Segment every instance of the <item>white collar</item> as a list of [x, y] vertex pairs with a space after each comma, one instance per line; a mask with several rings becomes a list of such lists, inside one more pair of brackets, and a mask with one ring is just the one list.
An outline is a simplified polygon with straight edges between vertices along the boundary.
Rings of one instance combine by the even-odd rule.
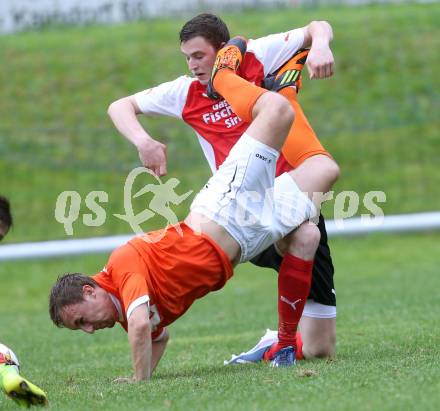
[[119, 319], [120, 322], [124, 322], [125, 319], [124, 318], [121, 305], [119, 301], [113, 294], [109, 293], [108, 293], [117, 310]]

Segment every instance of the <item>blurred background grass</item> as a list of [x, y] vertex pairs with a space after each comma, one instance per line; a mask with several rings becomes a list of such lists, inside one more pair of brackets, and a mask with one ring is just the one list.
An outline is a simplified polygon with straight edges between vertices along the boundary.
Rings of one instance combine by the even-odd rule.
[[[100, 227], [86, 227], [79, 221], [73, 225], [76, 237], [130, 232], [130, 227], [110, 214], [123, 212], [123, 183], [129, 171], [139, 164], [136, 150], [116, 132], [106, 114], [109, 103], [118, 98], [174, 78], [188, 71], [179, 50], [178, 31], [185, 20], [167, 19], [137, 22], [126, 25], [54, 28], [2, 37], [0, 83], [0, 192], [10, 198], [17, 224], [5, 241], [12, 242], [65, 238], [64, 228], [54, 220], [55, 201], [62, 190], [77, 190], [83, 198], [92, 190], [103, 190], [109, 193], [106, 224]], [[315, 19], [326, 19], [332, 23], [335, 38], [332, 46], [336, 60], [336, 76], [327, 81], [309, 81], [306, 77], [300, 99], [312, 125], [325, 145], [341, 165], [342, 175], [334, 191], [353, 190], [362, 195], [369, 190], [383, 190], [387, 195], [387, 204], [381, 204], [386, 213], [430, 211], [439, 209], [440, 187], [439, 88], [440, 4], [413, 4], [351, 7], [338, 6], [271, 11], [251, 11], [221, 15], [230, 27], [231, 35], [240, 34], [253, 38], [303, 25]], [[193, 132], [175, 119], [143, 119], [151, 135], [168, 144], [169, 176], [177, 176], [182, 182], [177, 191], [198, 190], [210, 173]], [[188, 200], [175, 209], [180, 217], [184, 217], [189, 205]], [[159, 218], [144, 225], [146, 230], [164, 224]], [[333, 203], [325, 206], [325, 216], [332, 217]], [[366, 211], [362, 206], [358, 214]]]

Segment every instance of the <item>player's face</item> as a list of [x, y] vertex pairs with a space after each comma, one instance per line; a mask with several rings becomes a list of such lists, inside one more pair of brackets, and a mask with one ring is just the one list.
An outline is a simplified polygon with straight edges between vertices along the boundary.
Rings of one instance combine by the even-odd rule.
[[200, 36], [197, 36], [181, 44], [181, 52], [185, 55], [189, 69], [194, 76], [199, 80], [201, 84], [206, 85], [208, 84], [213, 66], [215, 61], [217, 50], [204, 38]]
[[65, 327], [74, 330], [81, 330], [88, 333], [94, 333], [96, 330], [113, 327], [117, 318], [117, 311], [107, 292], [100, 288], [94, 288], [86, 284], [83, 288], [83, 301], [79, 303], [69, 305], [64, 308], [62, 314], [63, 323]]

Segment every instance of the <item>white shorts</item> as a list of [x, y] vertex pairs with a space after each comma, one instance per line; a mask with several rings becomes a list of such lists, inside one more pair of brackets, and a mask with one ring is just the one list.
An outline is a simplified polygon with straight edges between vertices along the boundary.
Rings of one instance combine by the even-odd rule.
[[292, 178], [286, 173], [275, 179], [276, 164], [279, 154], [276, 150], [244, 134], [232, 149], [225, 161], [195, 198], [191, 206], [191, 211], [204, 215], [222, 226], [237, 241], [241, 248], [240, 263], [250, 260], [275, 242], [284, 237], [305, 221], [314, 216], [316, 210], [309, 198], [301, 192]]
[[311, 299], [307, 299], [302, 315], [306, 317], [326, 319], [331, 318], [336, 318], [336, 306], [325, 305], [320, 303], [318, 303]]

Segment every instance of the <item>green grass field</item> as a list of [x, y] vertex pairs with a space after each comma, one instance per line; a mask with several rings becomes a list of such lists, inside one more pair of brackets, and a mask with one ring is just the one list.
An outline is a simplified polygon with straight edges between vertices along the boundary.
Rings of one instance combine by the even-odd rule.
[[[0, 83], [1, 120], [0, 125], [0, 191], [12, 199], [18, 224], [6, 241], [11, 242], [65, 238], [64, 228], [53, 219], [56, 198], [63, 190], [76, 190], [84, 197], [90, 190], [104, 190], [109, 193], [108, 214], [123, 212], [122, 185], [128, 172], [140, 163], [135, 149], [114, 130], [106, 114], [109, 103], [118, 98], [174, 78], [188, 71], [178, 47], [177, 32], [185, 20], [158, 20], [115, 26], [54, 29], [2, 37]], [[334, 190], [354, 190], [361, 194], [371, 190], [385, 190], [388, 202], [382, 206], [387, 214], [437, 210], [440, 191], [437, 154], [440, 148], [438, 108], [440, 104], [439, 91], [440, 4], [422, 5], [308, 8], [227, 14], [223, 16], [234, 34], [256, 37], [304, 25], [314, 19], [327, 19], [333, 24], [335, 38], [332, 46], [336, 60], [336, 75], [329, 81], [305, 81], [300, 98], [311, 123], [326, 146], [341, 166], [342, 175]], [[182, 182], [182, 190], [201, 188], [209, 172], [192, 131], [177, 121], [168, 119], [151, 119], [144, 121], [151, 134], [168, 145], [170, 176], [177, 176]], [[114, 218], [109, 218], [103, 227], [86, 227], [79, 222], [74, 225], [74, 234], [79, 237], [129, 232], [129, 226]], [[189, 206], [189, 201], [176, 210], [182, 217]], [[331, 216], [333, 212], [331, 204], [326, 207], [326, 215]]]
[[[376, 236], [352, 239], [336, 239], [332, 241], [338, 298], [338, 332], [337, 355], [334, 361], [306, 361], [288, 370], [271, 369], [263, 364], [247, 366], [223, 367], [223, 360], [254, 345], [267, 327], [276, 326], [275, 304], [276, 282], [274, 273], [269, 270], [255, 269], [250, 265], [242, 266], [225, 288], [196, 303], [185, 316], [170, 327], [171, 337], [168, 349], [151, 383], [131, 385], [118, 385], [111, 382], [114, 377], [130, 375], [131, 367], [127, 338], [124, 331], [118, 327], [91, 335], [56, 328], [50, 324], [47, 311], [47, 293], [58, 272], [81, 270], [91, 274], [107, 261], [104, 255], [39, 262], [3, 263], [0, 269], [0, 339], [15, 349], [21, 360], [23, 374], [43, 386], [48, 392], [52, 410], [190, 410], [272, 410], [276, 409], [303, 410], [437, 410], [440, 397], [440, 350], [438, 280], [439, 234]], [[0, 410], [15, 410], [14, 404], [0, 395]]]
[[[274, 370], [262, 365], [228, 368], [221, 364], [233, 354], [253, 346], [268, 327], [276, 327], [276, 282], [274, 273], [244, 264], [223, 290], [206, 297], [171, 327], [171, 342], [153, 380], [147, 384], [117, 385], [111, 382], [116, 376], [128, 376], [132, 370], [127, 339], [122, 329], [106, 330], [91, 336], [54, 328], [47, 314], [47, 293], [58, 274], [68, 271], [96, 272], [106, 263], [106, 254], [40, 261], [7, 262], [0, 265], [0, 341], [12, 347], [21, 359], [23, 374], [47, 390], [52, 410], [297, 410], [437, 410], [440, 399], [440, 349], [438, 281], [439, 233], [331, 239], [338, 296], [338, 351], [334, 361], [308, 361], [288, 370]], [[107, 105], [115, 99], [186, 73], [185, 62], [178, 50], [177, 32], [184, 19], [142, 22], [109, 27], [49, 28], [40, 32], [1, 37], [0, 58], [0, 193], [11, 198], [16, 224], [4, 243], [67, 238], [61, 225], [54, 220], [55, 199], [62, 190], [77, 190], [83, 198], [91, 189], [108, 191], [107, 222], [101, 227], [86, 227], [79, 221], [74, 224], [75, 238], [130, 232], [128, 225], [110, 216], [123, 211], [122, 185], [128, 172], [139, 163], [135, 150], [114, 131], [106, 114]], [[335, 191], [354, 190], [361, 194], [371, 190], [383, 190], [387, 193], [386, 214], [438, 210], [440, 193], [438, 161], [440, 146], [438, 108], [440, 104], [439, 89], [440, 4], [305, 8], [224, 15], [232, 33], [255, 37], [303, 25], [314, 19], [327, 19], [333, 24], [337, 74], [331, 81], [305, 81], [300, 97], [310, 121], [343, 170]], [[179, 193], [200, 187], [210, 174], [192, 132], [176, 121], [153, 119], [144, 122], [152, 134], [168, 144], [169, 174], [182, 180]], [[0, 395], [0, 410], [13, 410], [15, 405]], [[182, 217], [190, 202], [175, 211]], [[332, 204], [328, 204], [325, 215], [332, 216]], [[146, 230], [163, 222], [156, 219]]]

